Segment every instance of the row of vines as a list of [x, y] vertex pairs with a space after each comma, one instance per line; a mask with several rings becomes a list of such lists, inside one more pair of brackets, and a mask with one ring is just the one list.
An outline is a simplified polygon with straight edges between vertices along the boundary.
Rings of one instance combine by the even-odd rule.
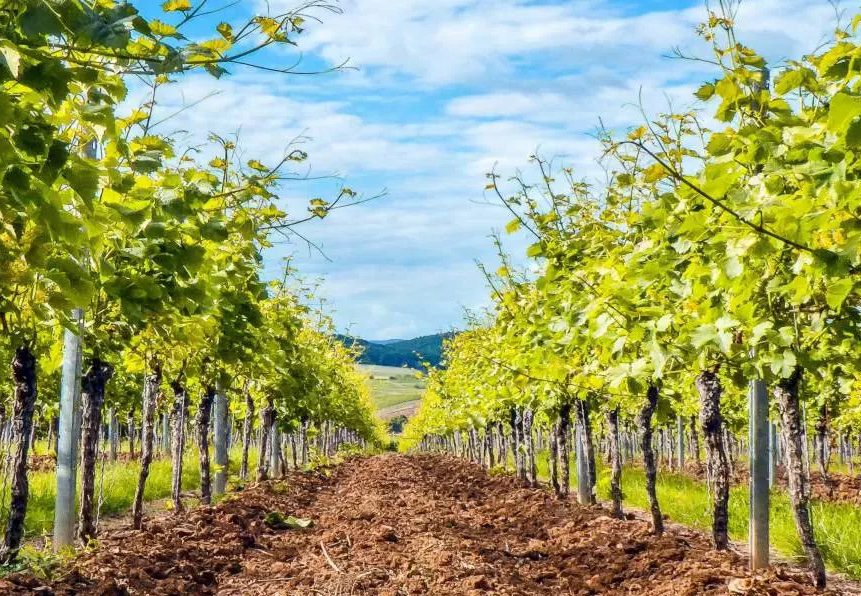
[[535, 180], [519, 175], [507, 181], [492, 173], [486, 190], [513, 214], [507, 232], [532, 235], [530, 271], [520, 273], [500, 250], [502, 265], [494, 275], [486, 272], [496, 307], [447, 344], [444, 368], [430, 372], [428, 395], [405, 431], [404, 449], [446, 449], [504, 461], [509, 448], [525, 477], [534, 481], [535, 427], [549, 429], [552, 482], [560, 493], [568, 490], [568, 456], [572, 435], [585, 455], [594, 449], [596, 427], [603, 426], [612, 465], [613, 511], [622, 514], [621, 459], [635, 453], [625, 429], [637, 428], [636, 448], [643, 460], [655, 533], [664, 531], [656, 487], [654, 425], [674, 427], [703, 445], [711, 488], [714, 548], [726, 549], [731, 457], [737, 457], [746, 436], [750, 384], [768, 387], [798, 533], [816, 584], [825, 585], [825, 567], [811, 524], [808, 437], [815, 429], [822, 451], [837, 436], [842, 454], [851, 453], [861, 430], [861, 177], [861, 47], [854, 36], [861, 17], [837, 29], [834, 40], [813, 53], [781, 64], [771, 72], [760, 55], [737, 40], [733, 24], [736, 4], [724, 2], [697, 31], [714, 52], [701, 61], [713, 65], [717, 78], [699, 87], [696, 98], [714, 109], [666, 113], [624, 133], [600, 131], [606, 183], [595, 187], [579, 180], [574, 173], [535, 156]]
[[[240, 67], [292, 74], [297, 66], [280, 69], [254, 62], [264, 50], [294, 47], [307, 15], [333, 9], [316, 1], [282, 14], [253, 16], [241, 28], [217, 21], [218, 7], [188, 0], [168, 0], [145, 19], [132, 4], [108, 0], [14, 0], [0, 5], [0, 359], [12, 363], [11, 376], [0, 381], [0, 414], [10, 494], [2, 559], [14, 561], [22, 542], [28, 498], [29, 449], [34, 435], [55, 437], [59, 454], [72, 454], [72, 494], [58, 492], [57, 509], [75, 506], [74, 469], [79, 461], [81, 479], [77, 535], [84, 544], [95, 536], [97, 454], [105, 425], [115, 445], [122, 421], [130, 441], [139, 440], [140, 473], [133, 508], [134, 526], [141, 526], [143, 495], [152, 461], [157, 424], [165, 446], [171, 444], [176, 511], [182, 511], [179, 482], [189, 429], [199, 450], [202, 501], [224, 490], [228, 469], [227, 436], [242, 437], [241, 474], [248, 475], [248, 447], [259, 426], [260, 465], [255, 476], [265, 479], [282, 448], [281, 435], [300, 438], [305, 459], [311, 434], [329, 451], [336, 443], [376, 441], [381, 435], [364, 382], [355, 369], [353, 352], [332, 340], [331, 322], [307, 307], [311, 293], [287, 266], [278, 282], [265, 282], [262, 253], [280, 236], [289, 237], [294, 226], [355, 202], [355, 193], [345, 187], [334, 200], [311, 199], [306, 212], [290, 216], [276, 193], [283, 182], [303, 177], [295, 172], [308, 156], [293, 145], [275, 165], [244, 157], [236, 141], [213, 134], [209, 146], [183, 147], [168, 132], [172, 115], [157, 111], [159, 92], [188, 72], [200, 71], [219, 78]], [[140, 106], [130, 106], [130, 88], [146, 97]], [[58, 462], [58, 481], [70, 468]], [[210, 441], [214, 441], [215, 463], [209, 463]]]

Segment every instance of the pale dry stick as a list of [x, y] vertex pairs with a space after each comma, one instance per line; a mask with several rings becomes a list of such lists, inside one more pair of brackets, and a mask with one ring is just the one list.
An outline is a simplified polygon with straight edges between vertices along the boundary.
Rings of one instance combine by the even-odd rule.
[[341, 569], [338, 567], [330, 557], [327, 551], [323, 541], [321, 539], [320, 544], [323, 555], [331, 567], [338, 573], [342, 573]]

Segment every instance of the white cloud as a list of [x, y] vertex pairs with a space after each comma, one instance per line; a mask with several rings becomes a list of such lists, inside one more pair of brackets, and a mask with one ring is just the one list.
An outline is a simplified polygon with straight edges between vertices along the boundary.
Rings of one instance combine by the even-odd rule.
[[[525, 0], [343, 0], [343, 16], [327, 16], [323, 25], [311, 27], [302, 45], [336, 64], [348, 57], [361, 69], [373, 68], [414, 78], [428, 85], [455, 83], [493, 83], [491, 78], [511, 71], [512, 63], [540, 54], [549, 54], [554, 62], [580, 64], [606, 61], [625, 70], [635, 65], [654, 62], [654, 58], [676, 45], [690, 46], [695, 39], [693, 29], [705, 16], [701, 2], [681, 2], [678, 10], [651, 11], [631, 15], [615, 4], [576, 1], [546, 4]], [[750, 0], [741, 4], [738, 29], [743, 37], [755, 40], [770, 37], [761, 44], [769, 54], [780, 54], [795, 50], [810, 50], [832, 28], [834, 12], [828, 2], [803, 0]], [[275, 9], [292, 6], [292, 0], [267, 0]]]
[[[507, 70], [510, 60], [541, 52], [581, 51], [608, 45], [638, 46], [644, 52], [665, 49], [667, 37], [680, 37], [689, 30], [698, 14], [696, 10], [672, 11], [633, 17], [618, 17], [592, 3], [580, 2], [545, 4], [520, 0], [437, 0], [433, 2], [418, 0], [345, 0], [342, 4], [344, 15], [327, 18], [324, 26], [312, 28], [303, 43], [334, 63], [348, 57], [361, 68], [376, 67], [411, 76], [428, 84], [476, 81], [480, 77]], [[290, 5], [289, 0], [282, 0], [273, 4], [282, 8]]]
[[[168, 114], [218, 89], [221, 93], [177, 117], [190, 142], [201, 142], [211, 129], [223, 134], [239, 131], [249, 156], [271, 162], [279, 158], [291, 140], [304, 134], [313, 174], [340, 173], [350, 185], [369, 194], [388, 187], [388, 198], [338, 213], [301, 231], [324, 249], [332, 263], [308, 251], [301, 241], [272, 250], [267, 267], [274, 274], [280, 257], [293, 251], [300, 270], [309, 276], [326, 275], [322, 293], [331, 300], [339, 325], [371, 338], [404, 337], [447, 329], [460, 320], [461, 306], [475, 307], [485, 302], [488, 292], [472, 260], [494, 261], [489, 232], [506, 224], [508, 213], [484, 205], [484, 174], [495, 166], [503, 177], [527, 166], [527, 157], [536, 150], [574, 166], [579, 176], [600, 180], [597, 143], [590, 135], [601, 121], [611, 129], [640, 122], [638, 100], [651, 115], [666, 109], [668, 101], [680, 109], [691, 105], [691, 94], [701, 80], [715, 76], [705, 64], [664, 58], [675, 45], [700, 56], [709, 50], [692, 31], [705, 14], [701, 1], [680, 2], [677, 10], [649, 11], [647, 2], [636, 12], [630, 3], [540, 0], [342, 0], [343, 16], [327, 15], [322, 24], [311, 23], [298, 43], [310, 57], [338, 64], [348, 57], [360, 72], [296, 80], [253, 73], [238, 74], [219, 81], [191, 76], [160, 95], [161, 110]], [[739, 10], [740, 40], [764, 51], [771, 62], [812, 50], [833, 27], [832, 9], [825, 0], [746, 0]], [[304, 210], [305, 188], [289, 187], [289, 195]], [[268, 0], [274, 10], [295, 6], [293, 0]], [[511, 251], [520, 255], [526, 239], [514, 239]]]
[[211, 130], [223, 135], [238, 133], [243, 147], [256, 156], [263, 155], [274, 161], [284, 154], [291, 142], [298, 138], [302, 139], [303, 148], [314, 155], [314, 167], [319, 171], [349, 175], [361, 171], [412, 171], [430, 161], [439, 161], [443, 156], [438, 146], [408, 139], [400, 127], [371, 124], [346, 110], [344, 102], [293, 99], [288, 86], [269, 75], [256, 74], [223, 79], [218, 81], [204, 75], [191, 76], [161, 89], [157, 98], [159, 116], [172, 114], [188, 106], [195, 106], [182, 112], [180, 116], [163, 124], [162, 131], [169, 131], [179, 126], [183, 130], [177, 135], [190, 145], [202, 145]]
[[503, 91], [503, 92], [458, 97], [451, 101], [446, 108], [447, 113], [453, 116], [473, 118], [519, 117], [529, 120], [543, 120], [549, 115], [556, 120], [560, 113], [570, 109], [572, 103], [571, 99], [559, 93], [547, 92], [532, 93]]

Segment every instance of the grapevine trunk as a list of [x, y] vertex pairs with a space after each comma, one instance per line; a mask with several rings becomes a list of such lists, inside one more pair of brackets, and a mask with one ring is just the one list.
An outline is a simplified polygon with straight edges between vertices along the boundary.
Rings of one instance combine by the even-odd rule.
[[730, 477], [730, 471], [723, 431], [724, 427], [720, 404], [722, 389], [720, 380], [715, 372], [706, 370], [697, 375], [695, 383], [700, 396], [700, 421], [705, 444], [708, 475], [713, 495], [713, 521], [712, 530], [714, 547], [719, 550], [727, 549], [729, 544], [728, 531], [728, 512]]
[[646, 486], [652, 519], [653, 530], [655, 534], [659, 535], [663, 534], [664, 528], [663, 520], [656, 492], [656, 478], [657, 474], [653, 444], [652, 418], [658, 403], [658, 388], [654, 385], [649, 385], [647, 392], [646, 401], [639, 414], [638, 421], [640, 432], [640, 444], [643, 456], [646, 479]]
[[552, 427], [551, 431], [549, 455], [549, 466], [550, 482], [555, 494], [560, 497], [562, 496], [558, 475], [559, 443], [558, 438], [559, 430], [559, 422], [557, 418]]
[[172, 471], [171, 488], [171, 494], [175, 515], [183, 512], [184, 508], [181, 498], [183, 459], [185, 444], [185, 423], [187, 418], [188, 404], [188, 393], [180, 378], [170, 383], [174, 394], [174, 402], [171, 413], [171, 431], [172, 435], [171, 448]]
[[33, 415], [37, 393], [36, 370], [36, 358], [28, 345], [17, 347], [12, 363], [12, 372], [14, 387], [14, 397], [11, 422], [11, 443], [17, 446], [11, 461], [12, 478], [9, 514], [3, 548], [0, 558], [6, 564], [13, 562], [17, 557], [23, 536], [26, 511], [29, 493], [29, 486], [27, 477], [29, 449], [29, 438], [33, 420]]
[[597, 477], [595, 459], [595, 452], [590, 415], [590, 409], [587, 401], [584, 399], [577, 402], [577, 419], [582, 432], [583, 450], [586, 457], [589, 485], [590, 503], [594, 505], [597, 501], [595, 492], [596, 488]]
[[612, 470], [611, 479], [612, 514], [616, 517], [623, 518], [621, 481], [622, 467], [620, 447], [619, 426], [618, 420], [619, 416], [619, 407], [609, 411], [607, 416], [609, 431], [609, 445], [611, 465]]
[[260, 450], [257, 473], [257, 481], [265, 481], [268, 477], [268, 451], [270, 440], [270, 434], [275, 418], [275, 411], [272, 401], [269, 401], [266, 408], [261, 411], [261, 437]]
[[[245, 479], [248, 475], [248, 466], [249, 452], [255, 407], [254, 401], [246, 385], [245, 397], [246, 399], [246, 412], [243, 424], [243, 441], [240, 471], [240, 478]], [[295, 449], [294, 451], [294, 461], [295, 459]]]
[[106, 384], [113, 375], [113, 367], [97, 358], [93, 358], [87, 371], [82, 380], [82, 390], [81, 394], [83, 410], [81, 432], [81, 487], [78, 538], [84, 545], [96, 535], [94, 496], [95, 496], [95, 476], [97, 464], [98, 446]]
[[154, 423], [156, 402], [161, 380], [161, 365], [156, 362], [151, 365], [151, 372], [145, 377], [143, 393], [141, 434], [141, 466], [132, 509], [132, 524], [135, 529], [141, 529], [143, 513], [143, 497], [150, 466], [153, 456]]
[[700, 440], [699, 433], [697, 429], [697, 417], [693, 414], [690, 419], [691, 439], [691, 446], [690, 448], [695, 462], [698, 467], [701, 464], [700, 453]]
[[570, 492], [570, 447], [569, 443], [570, 417], [571, 408], [570, 404], [565, 403], [560, 407], [559, 420], [556, 439], [558, 444], [560, 467], [560, 492], [563, 497], [567, 497]]
[[207, 386], [201, 399], [198, 409], [196, 420], [196, 433], [199, 458], [201, 502], [207, 505], [211, 503], [211, 482], [209, 448], [209, 430], [213, 403], [215, 396], [215, 389], [211, 386]]
[[785, 457], [789, 493], [797, 529], [816, 586], [822, 588], [826, 583], [826, 576], [822, 556], [814, 535], [809, 504], [809, 485], [804, 468], [803, 435], [799, 402], [799, 386], [803, 370], [798, 366], [789, 378], [780, 380], [774, 391], [781, 418], [781, 430], [786, 448]]

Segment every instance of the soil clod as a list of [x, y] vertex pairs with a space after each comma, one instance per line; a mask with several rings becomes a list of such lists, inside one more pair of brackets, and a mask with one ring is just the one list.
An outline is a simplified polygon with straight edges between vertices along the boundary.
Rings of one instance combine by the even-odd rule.
[[[480, 467], [449, 457], [384, 455], [350, 460], [323, 474], [293, 472], [285, 479], [252, 485], [213, 507], [201, 507], [183, 516], [150, 520], [146, 531], [109, 533], [99, 538], [99, 548], [79, 555], [65, 575], [49, 583], [21, 575], [0, 580], [0, 593], [87, 594], [392, 594], [581, 594], [680, 596], [709, 595], [809, 595], [818, 593], [802, 571], [780, 566], [755, 574], [748, 573], [745, 558], [733, 552], [715, 552], [705, 534], [673, 526], [661, 537], [654, 536], [645, 520], [616, 520], [600, 507], [581, 507], [572, 501], [555, 499], [546, 490], [527, 488], [509, 476], [490, 476]], [[285, 530], [289, 519], [314, 522], [307, 527]], [[842, 587], [828, 594], [852, 594]]]

